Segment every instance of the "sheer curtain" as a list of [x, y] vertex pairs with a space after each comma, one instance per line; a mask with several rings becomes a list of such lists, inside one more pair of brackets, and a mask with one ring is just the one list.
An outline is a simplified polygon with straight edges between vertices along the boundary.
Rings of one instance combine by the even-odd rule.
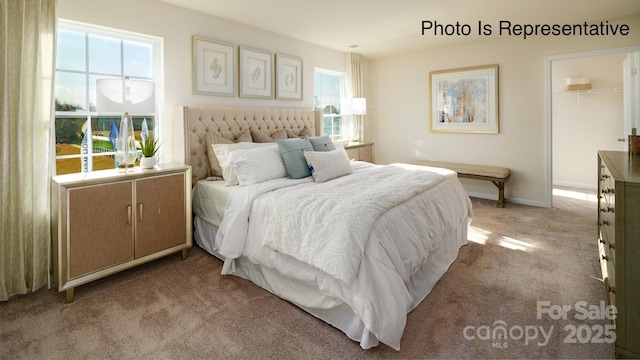
[[[355, 53], [345, 53], [345, 65], [346, 71], [345, 80], [346, 84], [345, 91], [346, 98], [349, 102], [353, 98], [360, 98], [364, 97], [364, 91], [362, 61], [362, 56]], [[364, 141], [363, 136], [364, 133], [362, 117], [361, 115], [349, 115], [351, 123], [347, 126], [350, 130], [350, 140]]]
[[49, 283], [51, 230], [50, 219], [50, 179], [54, 165], [53, 159], [52, 104], [56, 25], [56, 0], [0, 0], [0, 166], [2, 202], [0, 210], [0, 300], [7, 300], [10, 296], [36, 290]]

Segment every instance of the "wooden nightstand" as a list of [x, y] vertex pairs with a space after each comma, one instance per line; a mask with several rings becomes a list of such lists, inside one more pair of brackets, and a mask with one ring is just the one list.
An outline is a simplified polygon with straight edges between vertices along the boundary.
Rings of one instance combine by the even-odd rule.
[[191, 203], [191, 166], [179, 164], [162, 164], [153, 169], [132, 168], [126, 172], [117, 169], [56, 176], [52, 178], [52, 249], [53, 277], [59, 291], [66, 291], [66, 302], [73, 302], [75, 287], [172, 253], [182, 252], [182, 259], [186, 258], [188, 248], [192, 246]]
[[344, 147], [348, 155], [349, 159], [368, 162], [375, 163], [374, 143], [367, 142], [361, 143], [356, 142], [352, 142], [344, 145]]

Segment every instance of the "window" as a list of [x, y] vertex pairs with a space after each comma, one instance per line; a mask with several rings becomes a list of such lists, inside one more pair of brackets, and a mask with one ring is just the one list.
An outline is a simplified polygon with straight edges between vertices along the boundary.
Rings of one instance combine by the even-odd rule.
[[340, 113], [340, 101], [343, 97], [343, 75], [342, 73], [316, 68], [314, 75], [315, 109], [320, 109], [323, 113], [323, 134], [331, 136], [334, 139], [340, 139], [347, 136], [344, 134], [343, 117]]
[[[101, 116], [96, 111], [96, 80], [103, 78], [125, 78], [151, 80], [158, 84], [159, 77], [161, 42], [158, 38], [67, 21], [60, 20], [57, 35], [55, 88], [55, 120], [56, 162], [57, 174], [63, 174], [115, 168], [115, 162], [111, 136], [113, 127], [119, 131], [121, 116]], [[159, 134], [155, 130], [159, 128], [155, 114], [132, 117], [137, 140], [145, 122], [150, 136], [157, 139]]]

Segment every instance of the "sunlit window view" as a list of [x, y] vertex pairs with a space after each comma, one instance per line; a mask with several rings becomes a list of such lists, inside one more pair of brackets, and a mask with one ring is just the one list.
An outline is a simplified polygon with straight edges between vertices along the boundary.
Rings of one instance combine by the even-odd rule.
[[[55, 96], [55, 110], [56, 174], [64, 174], [116, 168], [114, 157], [114, 142], [120, 127], [121, 116], [112, 114], [107, 115], [96, 113], [96, 81], [103, 78], [155, 80], [157, 61], [160, 43], [156, 38], [130, 34], [113, 29], [98, 28], [60, 20], [59, 24], [56, 55]], [[156, 118], [154, 113], [133, 116], [133, 124], [138, 147], [143, 129], [147, 131], [149, 137], [155, 138]]]
[[343, 97], [341, 92], [342, 88], [343, 75], [340, 73], [316, 69], [314, 74], [315, 78], [314, 80], [315, 110], [322, 110], [323, 116], [323, 134], [331, 136], [334, 139], [339, 139], [342, 137], [343, 125], [343, 118], [340, 112], [340, 99]]

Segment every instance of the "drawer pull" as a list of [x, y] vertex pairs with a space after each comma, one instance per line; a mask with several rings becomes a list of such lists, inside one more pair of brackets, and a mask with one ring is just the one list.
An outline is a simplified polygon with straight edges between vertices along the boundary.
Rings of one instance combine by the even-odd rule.
[[609, 248], [615, 250], [615, 244], [609, 244]]
[[613, 213], [615, 212], [615, 208], [611, 207], [609, 207], [608, 206], [607, 211]]
[[131, 205], [128, 205], [127, 208], [127, 224], [130, 225], [131, 223], [132, 209]]
[[599, 243], [604, 244], [606, 243], [601, 237], [599, 240]]
[[609, 286], [608, 284], [608, 291], [614, 294], [615, 294], [615, 286]]
[[608, 176], [610, 175], [604, 174], [602, 175], [602, 179], [606, 179], [610, 177]]
[[597, 224], [600, 226], [604, 226], [609, 225], [609, 222], [607, 220], [603, 220]]
[[607, 256], [605, 255], [601, 255], [602, 260], [608, 261], [609, 260]]

